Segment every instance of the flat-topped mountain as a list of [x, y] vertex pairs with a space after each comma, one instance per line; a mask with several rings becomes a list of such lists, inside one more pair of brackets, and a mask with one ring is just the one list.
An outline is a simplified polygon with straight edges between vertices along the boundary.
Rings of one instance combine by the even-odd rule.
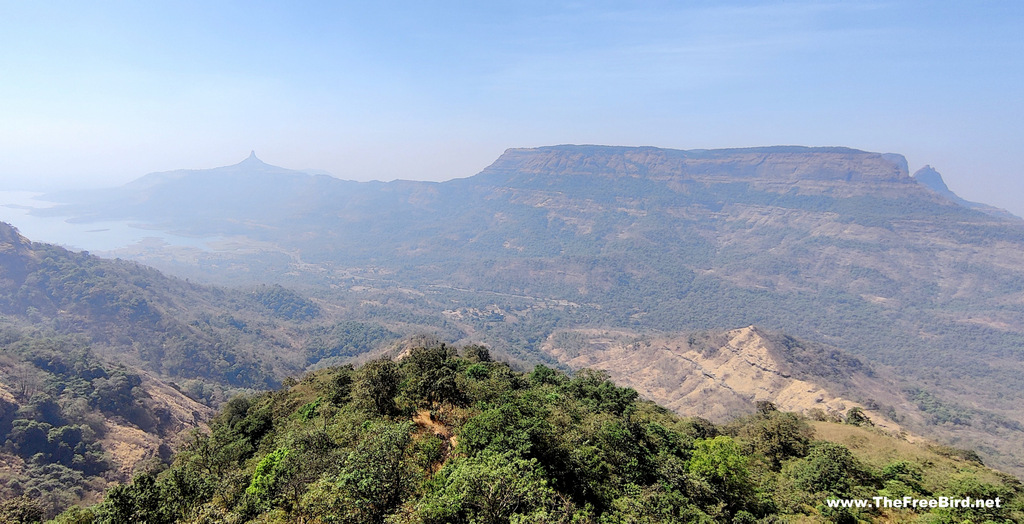
[[747, 180], [771, 183], [821, 181], [842, 182], [909, 183], [906, 161], [898, 155], [872, 153], [846, 148], [814, 148], [794, 146], [711, 150], [676, 150], [646, 147], [572, 146], [554, 146], [531, 149], [509, 149], [480, 175], [508, 175], [506, 182], [514, 186], [518, 177], [534, 175], [559, 176], [637, 177], [657, 180], [696, 181]]
[[[494, 232], [517, 221], [499, 208], [510, 205], [522, 214], [524, 205], [545, 209], [547, 218], [587, 230], [596, 212], [634, 216], [661, 211], [713, 219], [723, 205], [769, 205], [813, 211], [834, 211], [852, 220], [877, 212], [858, 199], [871, 199], [871, 205], [900, 205], [909, 213], [922, 206], [930, 207], [929, 213], [963, 214], [965, 201], [950, 200], [949, 193], [938, 194], [908, 175], [905, 159], [898, 155], [873, 153], [844, 148], [777, 147], [686, 151], [644, 147], [554, 146], [534, 149], [511, 149], [476, 176], [441, 183], [405, 181], [359, 183], [266, 165], [253, 154], [240, 164], [207, 170], [183, 170], [150, 174], [121, 187], [107, 190], [56, 193], [46, 197], [65, 204], [37, 212], [72, 217], [75, 221], [126, 220], [192, 236], [243, 235], [257, 241], [270, 241], [311, 254], [329, 250], [325, 260], [371, 261], [411, 251], [421, 256], [431, 256], [433, 249], [419, 245], [424, 233], [439, 234], [456, 243], [495, 241], [503, 247], [508, 239], [492, 238]], [[564, 251], [552, 244], [545, 254]]]
[[[931, 425], [970, 444], [960, 427], [985, 428], [993, 437], [1024, 426], [1024, 268], [1024, 224], [1018, 219], [986, 214], [939, 193], [910, 175], [902, 156], [836, 148], [777, 147], [702, 151], [682, 151], [643, 147], [557, 146], [510, 150], [476, 176], [442, 182], [348, 182], [329, 177], [247, 165], [150, 177], [144, 189], [132, 185], [88, 195], [61, 195], [65, 205], [50, 210], [81, 220], [126, 220], [169, 231], [218, 239], [204, 250], [165, 249], [158, 245], [137, 245], [118, 253], [191, 277], [223, 282], [279, 281], [313, 286], [322, 297], [381, 318], [420, 320], [439, 317], [451, 329], [523, 363], [553, 358], [540, 347], [558, 329], [626, 329], [639, 333], [667, 334], [753, 325], [841, 348], [879, 369], [896, 374], [923, 406], [946, 406]], [[981, 450], [1024, 470], [1005, 444]]]

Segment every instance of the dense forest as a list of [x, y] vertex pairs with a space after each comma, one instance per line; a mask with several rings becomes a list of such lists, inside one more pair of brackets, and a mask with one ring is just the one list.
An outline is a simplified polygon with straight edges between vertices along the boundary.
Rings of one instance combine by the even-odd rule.
[[[97, 358], [81, 340], [70, 337], [33, 338], [23, 337], [8, 328], [0, 331], [4, 351], [0, 356], [0, 395], [0, 432], [5, 441], [0, 449], [0, 498], [10, 498], [22, 495], [30, 496], [45, 508], [59, 508], [101, 494], [109, 479], [117, 478], [117, 464], [102, 448], [100, 442], [114, 430], [115, 423], [130, 425], [155, 435], [168, 436], [183, 429], [165, 408], [153, 402], [141, 387], [142, 379], [139, 374], [121, 366], [112, 366]], [[166, 456], [170, 456], [171, 448], [164, 446]]]
[[[211, 523], [215, 522], [304, 523], [518, 523], [833, 522], [1020, 522], [1024, 517], [1024, 488], [1018, 480], [984, 467], [973, 453], [927, 444], [914, 444], [879, 433], [862, 413], [852, 409], [843, 423], [809, 420], [760, 402], [755, 413], [724, 425], [676, 415], [609, 381], [605, 373], [585, 369], [571, 376], [541, 365], [524, 374], [493, 360], [485, 347], [471, 345], [458, 352], [444, 345], [413, 348], [397, 361], [381, 358], [361, 365], [326, 368], [286, 382], [280, 390], [232, 398], [204, 431], [196, 431], [167, 467], [156, 466], [109, 490], [100, 504], [67, 509], [53, 523]], [[871, 498], [1000, 497], [999, 509], [840, 509], [827, 506], [829, 498]], [[0, 512], [9, 522], [38, 522], [47, 516], [40, 502], [20, 497], [3, 502]]]

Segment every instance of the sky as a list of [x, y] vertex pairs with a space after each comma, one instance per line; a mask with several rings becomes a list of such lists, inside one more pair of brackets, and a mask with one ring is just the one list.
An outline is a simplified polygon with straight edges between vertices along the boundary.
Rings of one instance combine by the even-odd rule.
[[508, 148], [564, 144], [646, 145], [682, 149], [778, 145], [841, 146], [906, 155], [912, 171], [930, 163], [961, 197], [1002, 207], [1024, 217], [1024, 36], [1024, 2], [810, 1], [768, 2], [316, 2], [149, 1], [39, 2], [0, 0], [0, 190], [115, 186], [153, 171], [208, 168], [238, 163], [253, 150], [267, 163], [294, 169], [317, 169], [351, 180], [444, 180], [475, 175]]

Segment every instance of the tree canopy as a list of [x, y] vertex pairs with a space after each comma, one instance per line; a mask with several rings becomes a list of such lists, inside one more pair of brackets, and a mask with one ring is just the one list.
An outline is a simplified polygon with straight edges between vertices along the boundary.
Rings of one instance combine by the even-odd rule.
[[[995, 522], [1020, 521], [1024, 499], [1020, 483], [968, 461], [936, 454], [893, 458], [859, 457], [857, 451], [840, 443], [818, 440], [809, 420], [762, 406], [758, 413], [724, 426], [678, 416], [640, 398], [634, 390], [614, 385], [602, 371], [583, 370], [572, 376], [541, 366], [522, 374], [492, 360], [478, 347], [467, 348], [465, 359], [449, 346], [416, 348], [400, 361], [378, 359], [355, 369], [350, 366], [317, 370], [285, 389], [233, 399], [210, 424], [210, 432], [196, 432], [167, 469], [144, 472], [129, 483], [111, 489], [99, 505], [65, 511], [54, 522], [94, 523], [134, 522], [161, 523], [248, 522], [269, 523], [595, 523], [771, 522], [792, 518], [814, 522], [884, 520], [894, 515], [882, 509], [831, 510], [824, 503], [830, 497], [968, 495], [1002, 497], [1003, 507], [979, 513], [908, 510], [900, 518], [927, 518], [929, 522], [959, 522], [976, 516]], [[15, 498], [0, 509], [14, 514], [37, 518], [31, 503]], [[847, 425], [848, 430], [885, 438], [873, 428]]]

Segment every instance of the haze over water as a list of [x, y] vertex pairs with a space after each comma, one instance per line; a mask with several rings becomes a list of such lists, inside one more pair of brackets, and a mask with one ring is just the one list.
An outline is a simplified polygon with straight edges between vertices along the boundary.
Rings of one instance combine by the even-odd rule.
[[33, 240], [56, 244], [75, 250], [84, 250], [97, 252], [112, 251], [142, 242], [160, 242], [168, 245], [206, 249], [206, 241], [211, 240], [180, 236], [155, 229], [144, 229], [130, 222], [120, 221], [103, 221], [83, 223], [71, 221], [65, 216], [46, 216], [32, 213], [32, 211], [52, 207], [55, 203], [37, 199], [42, 193], [26, 191], [0, 191], [0, 221], [9, 223], [17, 228], [22, 235]]

